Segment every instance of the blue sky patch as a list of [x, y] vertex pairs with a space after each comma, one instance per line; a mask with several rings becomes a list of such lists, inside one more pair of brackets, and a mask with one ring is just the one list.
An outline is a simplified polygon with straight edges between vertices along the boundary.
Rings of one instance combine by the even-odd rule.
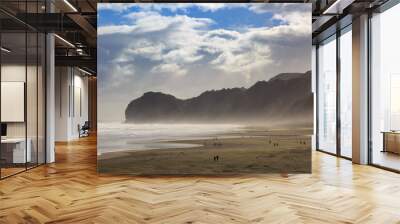
[[[172, 10], [169, 8], [162, 8], [156, 12], [163, 16], [170, 16], [183, 15], [194, 18], [205, 18], [212, 19], [215, 23], [210, 26], [210, 29], [221, 29], [236, 30], [249, 27], [255, 28], [264, 27], [270, 27], [282, 25], [283, 21], [277, 19], [273, 19], [273, 14], [269, 12], [265, 13], [256, 13], [245, 7], [226, 7], [213, 11], [206, 11], [195, 5], [191, 7]], [[132, 24], [132, 21], [125, 16], [131, 13], [143, 11], [139, 6], [133, 6], [135, 7], [130, 7], [122, 12], [109, 10], [99, 10], [98, 24], [99, 26], [114, 25]], [[155, 11], [154, 9], [150, 11]]]

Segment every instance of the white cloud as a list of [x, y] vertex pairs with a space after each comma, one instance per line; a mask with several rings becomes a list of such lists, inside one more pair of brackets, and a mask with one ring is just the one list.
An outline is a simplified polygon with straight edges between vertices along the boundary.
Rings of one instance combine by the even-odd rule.
[[214, 22], [210, 19], [206, 18], [195, 18], [189, 17], [185, 15], [167, 16], [161, 16], [158, 12], [150, 11], [145, 11], [143, 12], [136, 12], [128, 14], [125, 17], [132, 20], [133, 25], [129, 25], [125, 24], [121, 25], [112, 25], [100, 26], [98, 29], [98, 35], [102, 35], [122, 33], [136, 33], [134, 34], [143, 33], [161, 31], [173, 26], [182, 30], [201, 28], [206, 27]]
[[162, 60], [162, 51], [166, 48], [164, 44], [162, 43], [156, 43], [148, 41], [144, 39], [141, 39], [134, 43], [133, 43], [131, 47], [127, 48], [125, 52], [123, 53], [129, 57], [130, 55], [132, 59], [133, 57], [137, 55], [143, 57], [153, 60]]
[[[222, 29], [211, 30], [207, 29], [214, 22], [207, 18], [192, 18], [185, 15], [165, 16], [156, 11], [145, 11], [130, 13], [124, 17], [132, 19], [132, 25], [114, 25], [99, 27], [99, 35], [112, 35], [125, 34], [131, 37], [133, 43], [127, 43], [126, 48], [122, 49], [121, 58], [131, 58], [140, 57], [159, 62], [153, 65], [152, 72], [172, 73], [170, 75], [183, 75], [187, 73], [185, 67], [206, 58], [205, 52], [211, 55], [215, 55], [214, 59], [210, 59], [209, 65], [228, 73], [242, 73], [247, 76], [253, 70], [272, 63], [276, 60], [272, 48], [276, 45], [284, 44], [297, 36], [304, 36], [310, 34], [310, 26], [306, 20], [311, 19], [308, 12], [300, 12], [290, 4], [271, 4], [274, 6], [269, 8], [270, 4], [251, 4], [249, 8], [257, 12], [289, 11], [287, 14], [275, 14], [273, 18], [286, 21], [288, 23], [272, 27], [249, 28], [238, 31]], [[180, 4], [164, 4], [178, 9]], [[147, 4], [151, 7], [157, 7], [157, 4]], [[216, 5], [215, 9], [222, 6]], [[200, 4], [204, 7], [212, 7]], [[162, 3], [160, 7], [165, 7]]]
[[239, 37], [240, 33], [237, 31], [228, 30], [222, 29], [217, 29], [213, 30], [210, 30], [207, 34], [208, 37], [211, 38], [221, 38], [222, 40], [229, 39], [227, 40], [236, 39]]
[[98, 10], [108, 10], [117, 12], [121, 13], [128, 10], [132, 8], [138, 8], [140, 12], [159, 12], [165, 9], [172, 11], [170, 12], [185, 11], [190, 8], [197, 8], [204, 12], [214, 12], [222, 9], [233, 8], [245, 8], [253, 12], [258, 13], [272, 13], [277, 15], [282, 13], [282, 17], [279, 19], [285, 19], [285, 15], [289, 15], [293, 13], [303, 12], [307, 12], [311, 7], [311, 3], [301, 3], [303, 4], [295, 3], [255, 3], [251, 4], [243, 3], [160, 3], [156, 4], [150, 3], [98, 3]]
[[181, 76], [186, 75], [187, 71], [178, 65], [174, 63], [170, 63], [172, 64], [162, 64], [155, 66], [152, 70], [152, 72], [157, 73], [163, 73], [170, 74], [173, 76]]
[[160, 11], [164, 9], [167, 9], [174, 12], [181, 10], [186, 10], [189, 8], [197, 7], [199, 9], [205, 12], [213, 12], [224, 8], [243, 7], [247, 7], [247, 4], [229, 3], [230, 4], [224, 3], [160, 3], [156, 4], [148, 3], [98, 3], [98, 10], [108, 10], [118, 12], [123, 12], [131, 8], [137, 7], [142, 11]]
[[256, 13], [272, 13], [274, 19], [279, 20], [283, 23], [292, 27], [296, 27], [297, 28], [296, 32], [303, 32], [309, 33], [309, 30], [311, 22], [311, 3], [293, 4], [295, 3], [273, 3], [265, 4], [259, 3], [261, 4], [249, 4], [249, 10], [250, 10]]
[[129, 33], [133, 31], [135, 27], [128, 25], [109, 25], [105, 26], [102, 26], [98, 27], [98, 35], [114, 34], [117, 33]]
[[[281, 72], [303, 72], [310, 68], [308, 56], [304, 53], [311, 49], [311, 15], [310, 10], [298, 9], [290, 7], [285, 9], [275, 6], [268, 9], [269, 4], [251, 4], [247, 7], [258, 13], [267, 11], [273, 13], [273, 18], [282, 22], [277, 25], [254, 28], [250, 27], [237, 29], [212, 28], [216, 22], [208, 18], [196, 18], [181, 14], [170, 16], [161, 15], [158, 9], [147, 9], [132, 13], [125, 13], [124, 18], [127, 22], [122, 25], [116, 25], [98, 26], [100, 63], [99, 72], [103, 74], [102, 82], [109, 86], [113, 89], [125, 93], [124, 102], [128, 102], [146, 91], [160, 91], [172, 94], [178, 97], [191, 97], [205, 90], [243, 86], [247, 87], [260, 80], [266, 80]], [[224, 4], [212, 6], [201, 6], [209, 10], [218, 10]], [[159, 4], [149, 4], [145, 7], [157, 6]], [[168, 4], [174, 7], [179, 10], [175, 4]]]
[[224, 3], [166, 3], [162, 4], [138, 4], [137, 6], [143, 10], [151, 10], [160, 11], [164, 9], [167, 9], [173, 12], [186, 10], [189, 8], [197, 7], [199, 9], [205, 12], [209, 11], [212, 12], [219, 10], [223, 8], [228, 7], [229, 3], [228, 5]]
[[113, 72], [110, 74], [108, 75], [111, 75], [110, 79], [109, 88], [117, 88], [122, 85], [122, 84], [134, 79], [135, 72], [135, 68], [133, 64], [122, 64], [122, 65], [117, 63], [113, 69]]
[[[154, 11], [146, 12], [139, 12], [131, 13], [126, 16], [134, 21], [133, 25], [122, 25], [118, 28], [114, 26], [105, 26], [99, 28], [99, 35], [117, 35], [118, 33], [130, 35], [134, 41], [122, 49], [124, 57], [134, 57], [138, 56], [155, 61], [160, 61], [160, 65], [155, 64], [156, 68], [151, 71], [156, 72], [161, 72], [166, 73], [171, 70], [172, 75], [176, 75], [171, 68], [177, 68], [178, 64], [182, 66], [188, 66], [196, 62], [205, 58], [204, 52], [216, 55], [216, 58], [210, 62], [210, 65], [215, 65], [216, 69], [224, 70], [226, 72], [242, 72], [246, 71], [246, 75], [252, 69], [265, 65], [271, 62], [270, 58], [271, 54], [268, 46], [263, 46], [264, 43], [253, 42], [252, 38], [257, 35], [267, 38], [275, 35], [279, 35], [280, 31], [273, 28], [248, 29], [241, 32], [229, 30], [221, 29], [210, 30], [205, 28], [214, 23], [212, 20], [204, 18], [192, 18], [184, 15], [168, 16], [163, 16]], [[186, 74], [181, 67], [179, 67], [179, 74]], [[158, 35], [146, 33], [162, 32]]]
[[312, 8], [311, 7], [311, 3], [300, 3], [302, 4], [296, 3], [257, 3], [253, 4], [246, 4], [246, 8], [247, 7], [252, 11], [256, 13], [266, 13], [268, 12], [276, 14], [282, 13], [285, 14], [294, 12], [307, 11]]
[[129, 9], [130, 8], [134, 7], [134, 4], [130, 3], [98, 3], [97, 5], [98, 11], [104, 10], [108, 10], [113, 11], [122, 12]]
[[231, 45], [238, 47], [229, 47], [225, 49], [222, 49], [222, 53], [214, 60], [210, 64], [216, 65], [219, 69], [223, 70], [228, 73], [237, 72], [242, 72], [243, 75], [248, 75], [251, 70], [268, 64], [272, 62], [270, 50], [268, 46], [263, 46], [259, 44], [253, 44], [237, 45], [235, 44], [249, 38], [246, 36], [240, 39], [240, 41], [231, 43]]

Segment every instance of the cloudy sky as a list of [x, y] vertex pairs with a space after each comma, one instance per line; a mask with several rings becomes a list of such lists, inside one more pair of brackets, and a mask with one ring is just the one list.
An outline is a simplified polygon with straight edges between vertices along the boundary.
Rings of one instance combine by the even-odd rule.
[[148, 91], [158, 91], [170, 94], [183, 99], [196, 96], [206, 90], [239, 87], [248, 87], [261, 80], [267, 80], [281, 72], [303, 72], [310, 70], [311, 40], [311, 4], [273, 4], [269, 3], [235, 4], [212, 3], [200, 4], [190, 4], [186, 3], [174, 4], [98, 3], [98, 51], [99, 121], [123, 121], [124, 111], [128, 103]]

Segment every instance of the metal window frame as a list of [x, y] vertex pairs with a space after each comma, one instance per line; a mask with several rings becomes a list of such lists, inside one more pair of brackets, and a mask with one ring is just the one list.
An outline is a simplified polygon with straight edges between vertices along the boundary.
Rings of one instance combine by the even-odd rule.
[[[372, 25], [371, 21], [373, 17], [373, 13], [382, 13], [400, 3], [400, 0], [389, 0], [382, 5], [376, 8], [367, 11], [368, 15], [367, 46], [368, 46], [367, 63], [367, 75], [368, 89], [367, 102], [368, 112], [367, 110], [368, 122], [367, 127], [368, 135], [367, 139], [368, 143], [368, 159], [367, 164], [374, 167], [397, 173], [400, 173], [400, 170], [399, 170], [373, 163], [373, 152], [372, 129], [372, 91], [373, 93], [372, 84], [372, 56], [373, 52], [372, 47]], [[353, 159], [342, 155], [340, 146], [338, 142], [340, 143], [340, 139], [336, 141], [337, 147], [336, 154], [329, 152], [319, 148], [319, 106], [318, 102], [319, 96], [319, 90], [318, 86], [319, 78], [319, 56], [318, 50], [320, 43], [326, 40], [334, 34], [328, 36], [322, 40], [316, 43], [316, 98], [316, 145], [317, 151], [321, 152], [345, 159], [351, 160]], [[340, 44], [340, 36], [336, 36], [337, 45]], [[336, 97], [340, 97], [340, 92], [337, 92]], [[348, 26], [352, 24], [350, 24], [339, 30], [344, 30]], [[337, 57], [339, 57], [339, 63], [340, 61], [340, 56], [337, 50]], [[336, 122], [340, 121], [340, 118], [337, 118]], [[338, 112], [336, 116], [341, 115]], [[336, 102], [340, 103], [340, 99]], [[337, 123], [337, 127], [341, 128]], [[339, 84], [338, 79], [336, 84]], [[340, 137], [337, 133], [337, 138]]]
[[[352, 158], [342, 155], [341, 144], [341, 119], [340, 115], [341, 91], [340, 87], [341, 81], [341, 68], [340, 61], [341, 63], [340, 50], [340, 41], [341, 36], [347, 32], [351, 32], [351, 30], [346, 30], [353, 24], [350, 23], [341, 28], [337, 22], [336, 27], [336, 32], [328, 36], [320, 41], [316, 44], [316, 130], [316, 151], [322, 152], [331, 155], [348, 160], [352, 161]], [[319, 50], [320, 44], [324, 42], [333, 37], [334, 36], [336, 37], [330, 41], [336, 41], [336, 62], [335, 60], [336, 66], [336, 126], [336, 149], [335, 153], [330, 152], [320, 148], [319, 145], [319, 92], [320, 94], [319, 85], [319, 67], [320, 63]]]
[[367, 161], [368, 165], [375, 167], [392, 172], [400, 173], [400, 169], [396, 169], [386, 166], [380, 164], [374, 163], [373, 157], [373, 141], [372, 134], [373, 136], [372, 115], [373, 117], [372, 109], [373, 105], [372, 96], [373, 92], [372, 83], [372, 58], [373, 54], [372, 45], [373, 38], [372, 37], [372, 19], [374, 18], [373, 13], [383, 13], [388, 10], [397, 5], [400, 4], [400, 0], [389, 0], [382, 5], [375, 9], [368, 11], [368, 15], [367, 28], [368, 26], [367, 35], [367, 44], [368, 48], [367, 59], [367, 80], [368, 84], [367, 106], [368, 107], [367, 114], [368, 123], [367, 126], [368, 138], [367, 136], [368, 144]]

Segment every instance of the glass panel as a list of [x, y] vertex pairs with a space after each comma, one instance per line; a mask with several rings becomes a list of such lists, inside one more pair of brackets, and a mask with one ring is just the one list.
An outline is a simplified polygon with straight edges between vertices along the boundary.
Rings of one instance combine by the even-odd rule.
[[38, 156], [37, 149], [38, 151], [37, 142], [37, 134], [38, 130], [37, 121], [37, 95], [38, 91], [37, 86], [37, 81], [38, 69], [37, 65], [38, 61], [37, 53], [38, 37], [36, 31], [27, 33], [28, 42], [27, 69], [27, 97], [26, 101], [27, 105], [27, 135], [28, 151], [30, 147], [30, 159], [28, 164], [28, 168], [33, 167], [37, 165], [37, 160]]
[[38, 75], [37, 79], [38, 83], [38, 163], [41, 164], [45, 163], [45, 61], [46, 57], [45, 50], [45, 35], [40, 33], [38, 36], [39, 37], [38, 48]]
[[[6, 52], [6, 50], [3, 50], [2, 39], [3, 25], [3, 21], [4, 17], [2, 13], [0, 13], [0, 85], [1, 83], [1, 78], [2, 62], [3, 53], [4, 55], [9, 52]], [[3, 168], [6, 164], [6, 160], [3, 158], [2, 151], [2, 145], [0, 141], [0, 179], [1, 179], [3, 174], [2, 173]], [[1, 133], [4, 133], [1, 130], [3, 126], [1, 122], [1, 114], [0, 116], [0, 129]], [[1, 98], [0, 100], [0, 113], [1, 111]], [[1, 84], [0, 86], [0, 93], [1, 91]], [[0, 99], [1, 97], [1, 92], [0, 94]], [[1, 2], [0, 5], [1, 7]], [[0, 134], [2, 135], [4, 134]]]
[[[313, 100], [313, 105], [317, 105], [316, 102], [316, 95], [315, 97], [316, 91], [316, 77], [317, 73], [316, 68], [317, 68], [316, 55], [316, 47], [314, 44], [312, 47], [312, 61], [311, 59], [312, 65], [312, 84]], [[316, 132], [317, 134], [316, 126], [317, 116], [316, 111], [317, 111], [315, 106], [313, 109], [314, 113], [313, 114], [313, 127], [312, 146], [312, 150], [316, 150]]]
[[[1, 102], [2, 140], [0, 146], [0, 178], [8, 176], [45, 162], [45, 76], [44, 72], [45, 58], [45, 35], [36, 31], [31, 29], [23, 23], [8, 16], [7, 14], [0, 12], [0, 37], [2, 50], [0, 59], [1, 71]], [[0, 1], [0, 7], [23, 20], [31, 18], [25, 16], [25, 12], [30, 13], [43, 13], [45, 9], [45, 1]], [[33, 19], [38, 18], [34, 16]]]
[[26, 132], [25, 105], [26, 83], [26, 34], [21, 32], [22, 33], [2, 33], [1, 38], [2, 47], [7, 49], [7, 51], [2, 50], [1, 65], [1, 116], [2, 128], [1, 151], [2, 168], [1, 172], [3, 177], [11, 175], [25, 170], [26, 162], [29, 162], [31, 157], [30, 152], [26, 150]]
[[[38, 110], [37, 106], [38, 102], [37, 100], [38, 96], [37, 80], [38, 72], [38, 35], [36, 31], [27, 29], [27, 77], [26, 84], [27, 88], [26, 99], [27, 109], [26, 107], [27, 115], [27, 149], [31, 151], [30, 156], [31, 156], [30, 160], [27, 164], [28, 168], [32, 167], [37, 166], [38, 161], [38, 145], [37, 138], [38, 126], [37, 122]], [[32, 1], [27, 3], [26, 13], [38, 13], [38, 6], [37, 1]], [[38, 17], [36, 16], [30, 19], [33, 20], [38, 19]], [[30, 21], [35, 23], [36, 21]]]
[[340, 76], [340, 109], [341, 131], [341, 155], [347, 157], [352, 158], [352, 37], [351, 26], [349, 30], [345, 30], [340, 39], [340, 70], [341, 68]]
[[372, 141], [372, 163], [393, 169], [400, 170], [400, 113], [399, 109], [400, 89], [400, 66], [398, 54], [400, 51], [400, 45], [399, 41], [400, 37], [398, 30], [393, 28], [398, 26], [398, 21], [400, 21], [400, 5], [396, 5], [390, 9], [380, 14], [375, 15], [372, 19], [372, 52], [371, 103], [371, 119], [372, 123], [371, 127]]
[[318, 126], [318, 146], [320, 150], [326, 151], [332, 153], [336, 153], [336, 43], [335, 36], [329, 39], [326, 43], [321, 44], [318, 49], [318, 117], [319, 121]]

